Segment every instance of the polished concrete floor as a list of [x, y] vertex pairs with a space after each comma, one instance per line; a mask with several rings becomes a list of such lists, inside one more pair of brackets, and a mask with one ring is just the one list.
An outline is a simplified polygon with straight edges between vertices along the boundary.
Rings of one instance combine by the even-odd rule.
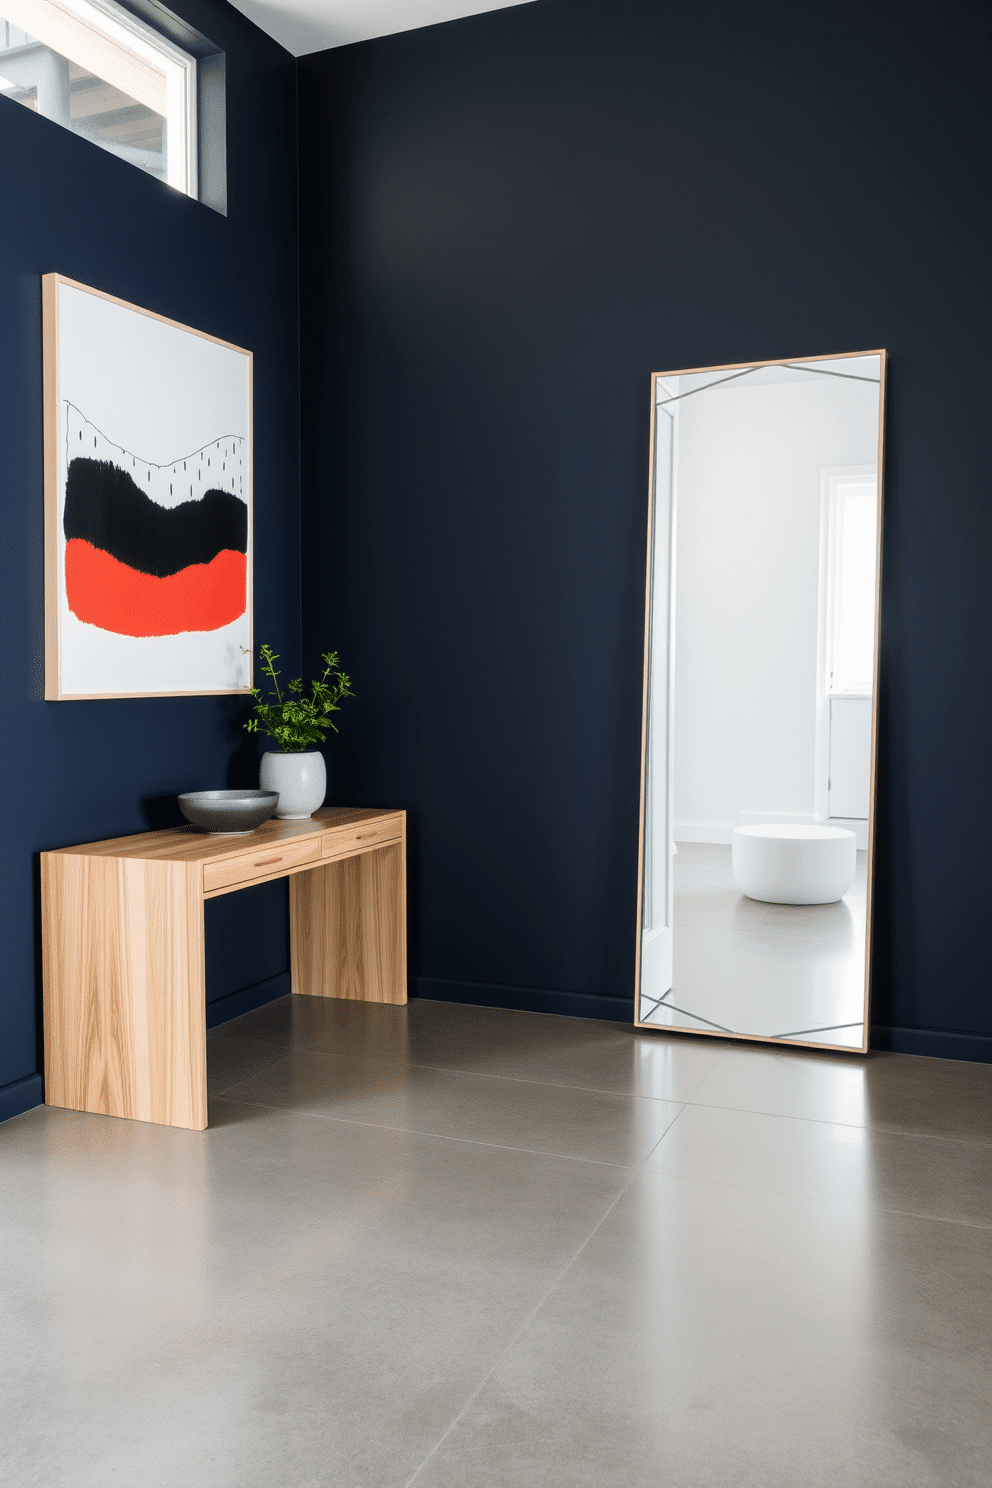
[[419, 1001], [403, 1009], [287, 997], [209, 1036], [210, 1129], [202, 1134], [42, 1108], [0, 1126], [0, 1483], [15, 1488], [607, 1488], [984, 1488], [992, 1481], [992, 1067], [889, 1055], [837, 1055], [635, 1031], [629, 1026]]
[[674, 969], [672, 990], [659, 1000], [642, 998], [642, 1020], [653, 1025], [779, 1038], [860, 1049], [863, 1041], [867, 872], [867, 853], [858, 851], [855, 881], [842, 901], [820, 905], [779, 905], [751, 900], [739, 891], [733, 877], [730, 846], [680, 843], [674, 859]]

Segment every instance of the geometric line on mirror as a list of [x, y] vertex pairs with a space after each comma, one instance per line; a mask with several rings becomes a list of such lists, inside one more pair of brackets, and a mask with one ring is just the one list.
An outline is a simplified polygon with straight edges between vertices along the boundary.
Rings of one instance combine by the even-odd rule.
[[880, 379], [819, 368], [801, 364], [795, 365], [785, 362], [758, 366], [748, 366], [727, 376], [658, 401], [657, 406], [662, 407], [699, 393], [709, 391], [726, 383], [759, 371], [784, 370], [799, 372], [805, 374], [815, 374], [839, 379], [880, 385]]
[[[735, 1037], [737, 1031], [703, 1017], [667, 1001], [670, 992], [665, 994], [663, 998], [658, 1000], [649, 1017], [650, 1018], [662, 1005], [685, 1016], [692, 1018], [697, 1022], [701, 1023]], [[648, 1021], [646, 1018], [641, 1021]]]
[[[653, 1005], [647, 1014], [642, 1013], [640, 1020], [643, 1023], [649, 1022], [662, 1006], [732, 1036], [745, 1036], [734, 1030], [705, 1018], [669, 1001], [674, 988], [670, 988], [658, 999], [642, 992], [640, 996], [641, 1006], [648, 1002]], [[863, 1026], [862, 1019], [837, 1025], [827, 1025], [762, 1036], [767, 1038], [784, 1040], [797, 1038], [816, 1033], [836, 1031]]]
[[773, 1038], [784, 1039], [794, 1038], [814, 1033], [833, 1031], [862, 1026], [862, 1020], [844, 1024], [802, 1029], [791, 1032], [769, 1035]]
[[641, 999], [642, 1003], [646, 1002], [654, 1004], [655, 1009], [660, 1005], [664, 997], [666, 997], [670, 994], [671, 988], [669, 991], [663, 994], [663, 998], [654, 998], [642, 992], [641, 995]]
[[[671, 987], [659, 997], [651, 997], [645, 992], [641, 992], [641, 1007], [646, 1003], [654, 1004], [647, 1016], [641, 1016], [641, 1022], [648, 1022], [661, 1006], [671, 1007], [672, 1012], [679, 1013], [685, 1018], [695, 1018], [697, 1022], [704, 1022], [712, 1028], [723, 1028], [723, 1024], [709, 1024], [709, 1018], [702, 1018], [696, 1013], [691, 1013], [684, 1007], [675, 1007], [675, 1003], [669, 1003], [668, 999], [673, 994]], [[731, 1033], [727, 1027], [726, 1033]]]

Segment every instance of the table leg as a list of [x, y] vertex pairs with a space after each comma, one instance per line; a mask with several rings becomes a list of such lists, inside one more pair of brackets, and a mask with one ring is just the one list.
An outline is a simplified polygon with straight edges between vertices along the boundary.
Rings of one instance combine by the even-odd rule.
[[200, 1130], [207, 1126], [203, 903], [199, 864], [47, 853], [41, 856], [45, 1045], [45, 1101], [50, 1105]]
[[292, 992], [302, 994], [396, 1004], [406, 1004], [405, 847], [401, 840], [291, 876], [290, 881]]

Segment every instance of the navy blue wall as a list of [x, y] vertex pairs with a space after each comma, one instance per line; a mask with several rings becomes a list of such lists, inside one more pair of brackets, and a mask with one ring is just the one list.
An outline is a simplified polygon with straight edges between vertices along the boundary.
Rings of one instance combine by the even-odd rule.
[[[43, 485], [40, 274], [55, 270], [255, 351], [255, 636], [272, 641], [292, 663], [299, 658], [300, 601], [297, 232], [295, 149], [295, 67], [291, 58], [228, 5], [178, 0], [183, 16], [227, 52], [229, 215], [225, 218], [7, 99], [0, 99], [0, 718], [4, 752], [0, 919], [0, 1118], [41, 1099], [37, 853], [43, 849], [171, 824], [178, 790], [257, 782], [256, 746], [245, 747], [237, 728], [244, 705], [220, 698], [55, 703], [43, 701]], [[277, 884], [207, 905], [207, 969], [212, 1021], [287, 989], [285, 890]]]
[[[539, 0], [534, 4], [320, 55], [300, 63], [304, 363], [304, 615], [310, 649], [339, 645], [360, 693], [329, 753], [331, 799], [411, 807], [411, 971], [422, 994], [629, 1017], [632, 980], [648, 373], [662, 367], [887, 346], [890, 358], [874, 1032], [876, 1044], [974, 1058], [992, 1056], [983, 925], [989, 896], [990, 641], [987, 314], [982, 248], [988, 237], [985, 5], [717, 3], [691, 10], [659, 0]], [[257, 751], [238, 734], [239, 708], [221, 699], [55, 704], [42, 701], [43, 618], [40, 273], [56, 269], [256, 351], [256, 630], [298, 660], [300, 593], [295, 84], [290, 58], [220, 0], [182, 0], [182, 14], [228, 52], [229, 217], [224, 219], [0, 97], [0, 720], [7, 757], [0, 918], [0, 1113], [40, 1099], [37, 851], [168, 822], [177, 789], [252, 781]], [[286, 988], [285, 896], [277, 884], [208, 905], [208, 992], [213, 1022]]]
[[990, 895], [990, 560], [987, 149], [988, 26], [985, 4], [629, 0], [539, 0], [533, 4], [313, 56], [299, 63], [303, 416], [304, 619], [308, 643], [340, 645], [360, 693], [337, 751], [336, 798], [412, 808], [411, 969], [423, 995], [630, 1017], [633, 964], [649, 372], [655, 369], [888, 347], [890, 351], [873, 1040], [877, 1045], [970, 1058], [992, 1058], [986, 922]]

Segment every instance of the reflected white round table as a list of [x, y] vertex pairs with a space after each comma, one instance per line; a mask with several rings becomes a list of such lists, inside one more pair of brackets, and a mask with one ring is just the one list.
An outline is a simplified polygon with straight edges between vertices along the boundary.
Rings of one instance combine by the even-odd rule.
[[824, 904], [839, 901], [854, 882], [857, 859], [857, 841], [855, 832], [844, 828], [816, 825], [775, 823], [741, 827], [734, 830], [732, 840], [732, 867], [736, 886], [750, 899], [781, 904]]

